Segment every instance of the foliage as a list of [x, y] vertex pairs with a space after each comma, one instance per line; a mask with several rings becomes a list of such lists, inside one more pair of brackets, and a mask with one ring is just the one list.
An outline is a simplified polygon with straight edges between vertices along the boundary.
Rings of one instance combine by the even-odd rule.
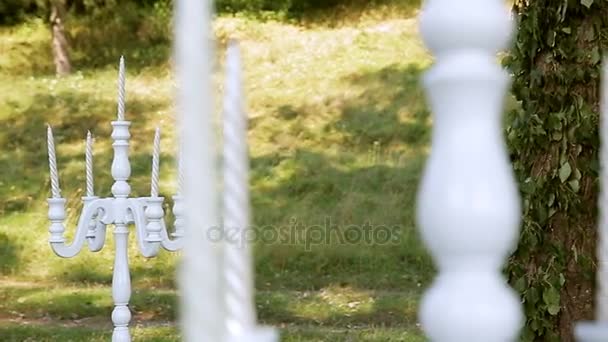
[[[293, 0], [215, 0], [215, 5], [218, 13], [246, 13], [261, 17], [270, 12], [291, 17], [299, 17], [307, 13], [316, 13], [326, 11], [338, 7], [343, 8], [371, 8], [385, 4], [391, 4], [398, 7], [418, 7], [421, 0]], [[126, 0], [122, 1], [114, 0], [58, 0], [66, 2], [66, 7], [73, 14], [79, 16], [95, 14], [99, 12], [116, 11], [124, 12], [128, 10], [155, 9], [166, 14], [170, 13], [173, 7], [174, 0]], [[24, 21], [28, 16], [48, 17], [47, 8], [48, 4], [47, 0], [1, 0], [0, 5], [0, 25], [11, 25]]]
[[26, 14], [36, 13], [39, 7], [36, 0], [2, 0], [0, 3], [0, 24], [14, 24], [22, 20]]
[[523, 198], [524, 220], [520, 243], [510, 262], [508, 270], [511, 281], [522, 296], [527, 320], [522, 340], [571, 341], [572, 324], [582, 319], [590, 319], [591, 313], [593, 285], [598, 164], [598, 116], [601, 51], [606, 47], [608, 20], [608, 1], [519, 1], [513, 6], [518, 18], [518, 30], [515, 46], [505, 62], [514, 73], [513, 92], [523, 108], [510, 114], [507, 132], [508, 142]]

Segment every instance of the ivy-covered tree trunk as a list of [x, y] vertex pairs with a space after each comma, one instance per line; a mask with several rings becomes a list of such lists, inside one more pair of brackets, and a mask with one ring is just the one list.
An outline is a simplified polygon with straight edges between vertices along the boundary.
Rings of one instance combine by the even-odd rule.
[[53, 58], [57, 76], [63, 76], [68, 75], [71, 71], [71, 65], [69, 55], [69, 47], [65, 32], [64, 24], [65, 12], [65, 7], [64, 0], [50, 0], [50, 19], [49, 17], [52, 35], [52, 46]]
[[513, 91], [522, 108], [510, 114], [507, 126], [508, 142], [523, 198], [524, 221], [520, 244], [511, 259], [508, 270], [511, 283], [522, 295], [527, 320], [523, 336], [524, 341], [573, 341], [572, 330], [577, 321], [593, 318], [598, 178], [598, 124], [601, 54], [608, 40], [608, 0], [519, 0], [514, 6], [519, 28], [514, 49], [505, 61], [514, 73]]

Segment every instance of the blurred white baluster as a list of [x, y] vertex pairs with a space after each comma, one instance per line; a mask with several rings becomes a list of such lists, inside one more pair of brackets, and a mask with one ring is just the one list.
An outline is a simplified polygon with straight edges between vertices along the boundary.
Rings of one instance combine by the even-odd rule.
[[603, 342], [608, 341], [608, 213], [606, 207], [608, 203], [608, 190], [605, 189], [608, 184], [608, 90], [606, 83], [608, 79], [608, 59], [605, 59], [603, 64], [601, 117], [600, 118], [600, 147], [599, 156], [601, 168], [600, 179], [599, 213], [597, 255], [598, 259], [596, 297], [596, 322], [580, 322], [575, 328], [575, 335], [577, 340], [581, 342]]
[[439, 269], [439, 275], [425, 294], [420, 309], [420, 318], [424, 331], [432, 341], [500, 342], [516, 341], [523, 321], [519, 297], [508, 286], [501, 272], [504, 263], [516, 244], [520, 219], [520, 202], [516, 185], [504, 142], [501, 121], [503, 100], [509, 84], [509, 76], [496, 63], [496, 53], [508, 45], [512, 27], [509, 14], [501, 0], [427, 0], [421, 15], [421, 31], [424, 41], [436, 57], [436, 63], [425, 76], [424, 83], [434, 115], [434, 126], [432, 152], [429, 158], [418, 197], [417, 219], [424, 241], [430, 250]]

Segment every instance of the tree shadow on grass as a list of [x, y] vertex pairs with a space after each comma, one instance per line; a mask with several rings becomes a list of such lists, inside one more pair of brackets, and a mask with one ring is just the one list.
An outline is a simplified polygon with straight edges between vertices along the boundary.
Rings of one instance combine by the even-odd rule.
[[[294, 161], [287, 159], [282, 163], [295, 163], [292, 175], [274, 188], [254, 193], [253, 198], [255, 225], [258, 229], [258, 245], [256, 250], [257, 282], [259, 288], [283, 288], [303, 290], [313, 290], [336, 284], [351, 285], [361, 288], [411, 288], [420, 283], [428, 282], [433, 273], [433, 268], [427, 255], [420, 245], [413, 221], [413, 211], [417, 182], [424, 160], [424, 155], [414, 156], [403, 165], [394, 167], [379, 165], [345, 171], [332, 166], [334, 161], [318, 153], [296, 151]], [[367, 223], [374, 235], [387, 233], [391, 236], [367, 239], [363, 235]], [[354, 228], [361, 235], [354, 240], [348, 238]], [[256, 159], [254, 165], [269, 162]], [[276, 230], [275, 235], [263, 230]], [[323, 238], [318, 238], [319, 230], [323, 233]], [[268, 177], [273, 177], [273, 172], [269, 170]], [[301, 224], [293, 225], [294, 220]]]
[[19, 270], [20, 263], [19, 254], [22, 248], [14, 239], [5, 233], [0, 232], [0, 275], [8, 275], [13, 274]]
[[415, 148], [428, 145], [430, 138], [430, 114], [423, 100], [424, 96], [420, 82], [420, 78], [423, 71], [420, 67], [413, 65], [402, 66], [398, 65], [392, 65], [370, 73], [349, 76], [345, 81], [349, 82], [353, 88], [363, 89], [362, 93], [344, 106], [340, 119], [334, 123], [334, 128], [350, 134], [352, 143], [359, 145], [368, 145], [377, 142], [384, 146], [393, 142], [403, 143]]

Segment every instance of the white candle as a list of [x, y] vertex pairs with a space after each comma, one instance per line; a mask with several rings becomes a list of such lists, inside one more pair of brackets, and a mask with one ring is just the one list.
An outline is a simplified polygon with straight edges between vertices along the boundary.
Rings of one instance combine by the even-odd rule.
[[50, 175], [51, 185], [51, 190], [52, 198], [60, 198], [59, 178], [58, 175], [55, 150], [54, 141], [52, 130], [50, 125], [48, 125], [47, 132], [47, 142], [49, 162]]
[[119, 64], [118, 85], [118, 106], [117, 111], [118, 121], [125, 121], [125, 69], [124, 56], [121, 55]]
[[597, 320], [603, 323], [608, 322], [608, 208], [606, 204], [608, 200], [608, 83], [608, 59], [604, 59], [603, 67], [601, 107], [600, 124], [600, 167], [601, 165], [600, 182], [599, 211], [598, 247], [597, 292], [597, 302], [596, 304]]
[[227, 241], [225, 249], [226, 316], [227, 333], [233, 340], [237, 340], [253, 330], [255, 322], [253, 271], [250, 247], [245, 239], [246, 231], [250, 227], [249, 186], [248, 181], [249, 164], [247, 138], [247, 125], [245, 113], [243, 109], [243, 95], [241, 83], [241, 66], [238, 45], [232, 41], [228, 46], [226, 68], [226, 81], [224, 103], [224, 155], [223, 219], [225, 236], [232, 238]]
[[210, 0], [177, 0], [175, 14], [176, 35], [175, 40], [176, 76], [178, 87], [177, 104], [184, 157], [184, 196], [185, 220], [184, 256], [179, 274], [182, 293], [182, 315], [184, 328], [183, 333], [185, 341], [223, 341], [224, 331], [224, 311], [220, 273], [222, 249], [220, 244], [212, 243], [207, 234], [210, 229], [217, 228], [219, 223], [217, 210], [218, 204], [214, 134], [213, 123], [213, 102], [211, 94], [212, 55], [212, 46], [210, 38], [211, 4]]
[[157, 127], [155, 133], [153, 149], [152, 175], [151, 186], [151, 197], [155, 198], [158, 197], [159, 191], [159, 168], [160, 146], [160, 128]]
[[92, 136], [90, 131], [87, 132], [86, 145], [85, 159], [86, 175], [86, 197], [94, 197], [94, 187], [93, 164], [93, 141]]

